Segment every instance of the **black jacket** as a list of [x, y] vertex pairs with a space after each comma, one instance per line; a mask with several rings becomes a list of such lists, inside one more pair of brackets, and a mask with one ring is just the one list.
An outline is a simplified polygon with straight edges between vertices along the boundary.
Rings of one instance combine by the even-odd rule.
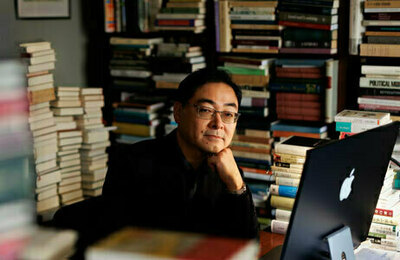
[[241, 195], [230, 194], [227, 190], [217, 174], [212, 172], [205, 166], [201, 166], [198, 170], [194, 170], [184, 157], [178, 145], [175, 131], [163, 138], [145, 141], [120, 148], [110, 159], [109, 168], [103, 188], [103, 197], [106, 202], [106, 209], [120, 225], [135, 225], [178, 230], [208, 233], [218, 235], [249, 238], [254, 238], [258, 236], [258, 225], [254, 207], [249, 189]]

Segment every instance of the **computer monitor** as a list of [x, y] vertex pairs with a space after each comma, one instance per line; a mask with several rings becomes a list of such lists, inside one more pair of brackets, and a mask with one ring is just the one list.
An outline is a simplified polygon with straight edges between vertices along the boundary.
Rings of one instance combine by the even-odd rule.
[[329, 249], [326, 237], [344, 226], [351, 228], [351, 237], [355, 248], [366, 239], [391, 156], [398, 135], [400, 123], [395, 122], [324, 145], [308, 151], [295, 203], [292, 212], [290, 222], [279, 259], [320, 259], [329, 258]]

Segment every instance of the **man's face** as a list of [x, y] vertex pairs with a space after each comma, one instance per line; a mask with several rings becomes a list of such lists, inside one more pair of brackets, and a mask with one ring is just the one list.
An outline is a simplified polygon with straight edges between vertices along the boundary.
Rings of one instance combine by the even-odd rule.
[[216, 113], [214, 117], [210, 119], [203, 119], [198, 117], [197, 113], [197, 109], [194, 105], [202, 106], [220, 111], [238, 112], [238, 102], [235, 93], [231, 87], [224, 83], [208, 83], [197, 89], [193, 96], [183, 108], [181, 103], [176, 103], [174, 107], [174, 114], [176, 122], [179, 124], [178, 130], [178, 134], [184, 142], [184, 145], [192, 151], [195, 152], [199, 151], [203, 153], [218, 153], [229, 145], [232, 139], [236, 127], [236, 123], [232, 123], [228, 124], [223, 122], [219, 113]]

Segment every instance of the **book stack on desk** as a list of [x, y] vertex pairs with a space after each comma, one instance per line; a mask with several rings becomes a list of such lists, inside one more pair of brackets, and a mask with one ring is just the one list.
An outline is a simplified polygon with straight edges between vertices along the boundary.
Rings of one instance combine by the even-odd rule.
[[82, 183], [83, 195], [86, 197], [92, 197], [101, 195], [104, 181], [107, 170], [108, 155], [106, 151], [107, 147], [110, 146], [109, 135], [109, 131], [114, 128], [104, 127], [103, 120], [102, 108], [104, 104], [103, 88], [80, 88], [80, 97], [85, 114], [74, 117], [77, 119], [79, 128], [82, 132], [82, 146], [80, 150], [82, 175]]
[[378, 112], [370, 111], [348, 110], [343, 110], [335, 116], [336, 131], [340, 132], [339, 138], [341, 139], [351, 135], [359, 133], [391, 122], [390, 113]]
[[61, 174], [57, 162], [57, 153], [58, 149], [57, 136], [57, 131], [54, 114], [50, 107], [50, 101], [55, 100], [54, 81], [52, 72], [55, 67], [55, 51], [51, 47], [51, 42], [34, 42], [30, 43], [24, 43], [20, 44], [21, 50], [21, 56], [26, 65], [27, 89], [29, 104], [29, 123], [33, 138], [33, 150], [36, 175], [36, 190], [37, 212], [41, 214], [47, 211], [55, 209], [59, 207], [59, 197], [57, 191], [57, 185], [61, 180]]
[[307, 150], [312, 149], [329, 141], [325, 139], [292, 136], [284, 140], [275, 144], [274, 153], [274, 162], [270, 169], [275, 177], [275, 184], [270, 185], [271, 203], [271, 207], [274, 208], [272, 213], [275, 218], [271, 222], [271, 231], [275, 233], [285, 234], [289, 223], [290, 216], [295, 200], [306, 157]]
[[271, 123], [271, 128], [272, 134], [274, 138], [274, 141], [279, 141], [291, 136], [299, 136], [315, 138], [326, 138], [328, 134], [327, 133], [328, 128], [326, 124], [322, 123], [310, 123], [301, 121], [278, 120]]
[[376, 248], [394, 251], [400, 251], [399, 225], [400, 217], [400, 190], [393, 189], [393, 180], [395, 176], [395, 170], [388, 168], [377, 204], [368, 235], [368, 238], [371, 242], [371, 247]]
[[55, 118], [57, 130], [57, 136], [58, 146], [57, 159], [61, 174], [61, 181], [58, 185], [58, 191], [60, 198], [61, 205], [68, 205], [82, 200], [81, 177], [79, 148], [81, 147], [82, 139], [82, 135], [81, 131], [77, 129], [77, 123], [73, 116], [75, 116], [83, 113], [83, 111], [79, 97], [80, 88], [73, 86], [60, 86], [56, 88], [56, 100], [51, 102], [52, 110], [55, 114]]

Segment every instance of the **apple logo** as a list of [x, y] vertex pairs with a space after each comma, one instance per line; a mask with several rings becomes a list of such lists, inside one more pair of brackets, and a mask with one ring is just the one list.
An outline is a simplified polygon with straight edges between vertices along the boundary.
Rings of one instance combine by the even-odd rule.
[[353, 168], [349, 176], [343, 182], [340, 191], [340, 201], [342, 201], [345, 199], [347, 199], [351, 191], [351, 186], [353, 181], [355, 177], [353, 174], [355, 170], [355, 168]]

